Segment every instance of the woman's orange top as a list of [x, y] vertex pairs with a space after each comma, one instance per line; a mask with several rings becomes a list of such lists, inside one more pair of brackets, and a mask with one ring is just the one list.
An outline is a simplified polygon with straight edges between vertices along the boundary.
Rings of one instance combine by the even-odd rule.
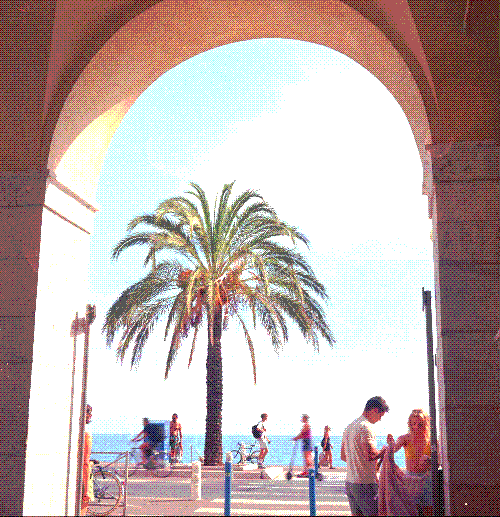
[[[413, 443], [410, 442], [405, 445], [404, 446], [406, 461], [413, 460], [417, 460], [415, 447]], [[424, 447], [423, 451], [423, 455], [431, 456], [431, 450], [430, 443], [427, 443]]]

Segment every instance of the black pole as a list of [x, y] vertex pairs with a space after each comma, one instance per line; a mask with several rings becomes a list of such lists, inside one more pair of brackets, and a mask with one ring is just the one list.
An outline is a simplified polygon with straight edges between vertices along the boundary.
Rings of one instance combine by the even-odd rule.
[[427, 351], [428, 371], [429, 405], [431, 423], [431, 468], [432, 480], [433, 502], [433, 512], [434, 516], [443, 515], [441, 501], [438, 461], [437, 434], [436, 400], [435, 395], [434, 362], [434, 350], [433, 343], [432, 320], [431, 291], [426, 291], [422, 287], [423, 305], [423, 310], [425, 310], [426, 316]]

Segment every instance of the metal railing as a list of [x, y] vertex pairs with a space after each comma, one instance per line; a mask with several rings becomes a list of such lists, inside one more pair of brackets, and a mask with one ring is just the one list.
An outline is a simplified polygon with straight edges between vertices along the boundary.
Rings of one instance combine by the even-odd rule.
[[[191, 465], [193, 462], [193, 449], [194, 451], [200, 459], [203, 458], [203, 454], [201, 454], [191, 443], [190, 449], [191, 447]], [[198, 461], [197, 459], [196, 461]]]
[[[122, 481], [123, 493], [123, 504], [121, 501], [116, 508], [123, 508], [123, 516], [127, 516], [127, 504], [128, 482], [129, 461], [130, 455], [129, 451], [124, 452], [104, 451], [98, 452], [92, 452], [91, 455], [105, 454], [108, 455], [116, 455], [116, 459], [104, 465], [98, 464], [104, 470], [108, 470], [108, 466], [109, 467], [114, 464], [118, 464], [119, 461], [125, 458], [124, 480]], [[114, 467], [109, 471], [117, 475], [121, 482], [121, 477], [118, 473]]]

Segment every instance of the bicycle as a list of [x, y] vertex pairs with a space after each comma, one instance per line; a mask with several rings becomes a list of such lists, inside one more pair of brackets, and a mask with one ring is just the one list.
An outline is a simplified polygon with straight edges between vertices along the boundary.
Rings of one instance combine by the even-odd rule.
[[91, 481], [93, 484], [93, 500], [89, 501], [87, 512], [94, 515], [106, 515], [113, 511], [118, 505], [121, 499], [123, 490], [122, 489], [123, 484], [115, 470], [108, 465], [105, 467], [100, 466], [98, 460], [91, 460], [92, 472]]
[[147, 462], [142, 461], [141, 451], [139, 447], [132, 447], [130, 451], [130, 456], [134, 463], [129, 465], [128, 476], [129, 478], [134, 476], [138, 471], [142, 469], [153, 470], [161, 469], [165, 467], [165, 463], [159, 461], [165, 457], [165, 453], [152, 448], [150, 453], [147, 456]]
[[233, 459], [232, 463], [236, 465], [239, 464], [241, 465], [248, 462], [253, 463], [251, 464], [258, 462], [258, 458], [260, 453], [260, 445], [258, 448], [254, 449], [257, 445], [256, 441], [251, 447], [250, 445], [248, 455], [246, 451], [247, 447], [243, 442], [238, 442], [239, 449], [231, 451]]

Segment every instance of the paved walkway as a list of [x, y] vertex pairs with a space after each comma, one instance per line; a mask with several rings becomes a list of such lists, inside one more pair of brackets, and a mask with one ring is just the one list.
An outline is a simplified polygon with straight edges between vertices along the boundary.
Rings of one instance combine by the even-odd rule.
[[[198, 501], [190, 501], [190, 480], [175, 478], [130, 479], [128, 495], [127, 515], [188, 515], [192, 516], [224, 514], [224, 493], [223, 478], [215, 479], [204, 479], [202, 485], [202, 499]], [[251, 479], [234, 479], [232, 485], [231, 515], [309, 515], [309, 497], [308, 480], [295, 478], [290, 481], [282, 480]], [[347, 499], [344, 493], [345, 472], [324, 471], [324, 480], [316, 482], [316, 503], [317, 515], [350, 515]], [[121, 515], [121, 512], [115, 511], [111, 515]]]
[[[231, 515], [239, 516], [252, 515], [310, 515], [309, 496], [309, 479], [294, 479], [290, 481], [277, 481], [251, 480], [246, 483], [242, 482], [232, 487]], [[350, 515], [349, 506], [344, 491], [345, 474], [335, 474], [325, 473], [324, 480], [316, 483], [316, 509], [317, 515]], [[224, 510], [224, 497], [219, 497], [207, 502], [194, 511], [194, 515], [222, 515]]]

